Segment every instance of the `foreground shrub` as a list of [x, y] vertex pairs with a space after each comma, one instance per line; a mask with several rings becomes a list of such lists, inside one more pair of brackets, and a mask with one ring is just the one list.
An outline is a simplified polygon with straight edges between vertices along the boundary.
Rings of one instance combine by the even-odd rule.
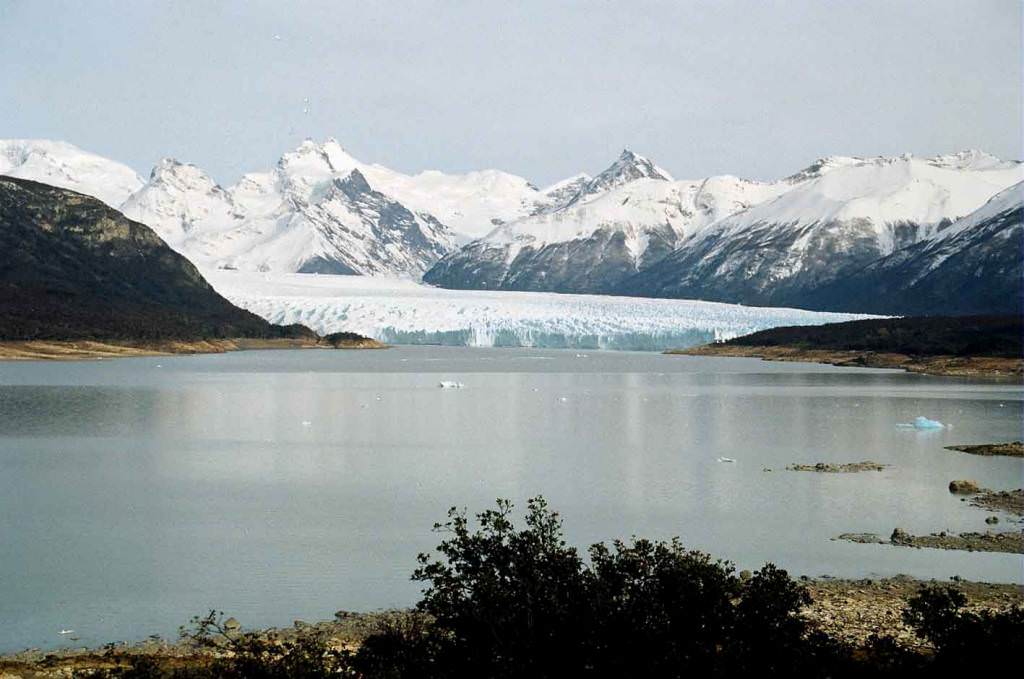
[[591, 546], [587, 562], [564, 540], [560, 518], [539, 497], [528, 502], [524, 528], [517, 530], [511, 519], [512, 504], [504, 501], [477, 516], [478, 528], [473, 531], [465, 514], [451, 509], [448, 521], [434, 527], [447, 536], [437, 548], [437, 556], [422, 554], [413, 578], [426, 584], [418, 609], [434, 621], [425, 632], [431, 643], [416, 642], [433, 653], [432, 662], [417, 659], [417, 674], [431, 671], [438, 677], [623, 677], [736, 676], [751, 671], [763, 676], [790, 675], [797, 666], [811, 673], [831, 667], [844, 655], [841, 648], [825, 638], [810, 634], [798, 610], [810, 600], [805, 590], [780, 569], [768, 565], [743, 584], [730, 564], [684, 548], [678, 540], [660, 542], [638, 539]]
[[962, 592], [950, 586], [931, 585], [923, 587], [918, 594], [908, 602], [903, 614], [904, 620], [913, 627], [918, 635], [932, 644], [935, 649], [934, 664], [948, 670], [975, 669], [982, 667], [1018, 667], [1024, 655], [1024, 608], [1018, 606], [1004, 612], [983, 611], [973, 612], [962, 610], [967, 601]]

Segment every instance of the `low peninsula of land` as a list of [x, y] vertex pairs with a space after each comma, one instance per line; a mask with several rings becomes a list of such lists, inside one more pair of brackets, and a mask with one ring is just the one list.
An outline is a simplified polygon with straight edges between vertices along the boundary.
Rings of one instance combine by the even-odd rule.
[[161, 356], [181, 354], [202, 354], [252, 350], [296, 349], [380, 349], [389, 346], [374, 339], [349, 333], [337, 333], [342, 336], [274, 338], [243, 337], [226, 339], [212, 338], [208, 339], [126, 340], [58, 340], [0, 341], [0, 360], [88, 360], [146, 356]]
[[669, 350], [668, 354], [707, 356], [754, 357], [775, 361], [817, 362], [840, 366], [890, 368], [935, 375], [960, 376], [987, 376], [1020, 379], [1024, 376], [1024, 320], [1018, 315], [1000, 316], [920, 317], [871, 319], [815, 326], [797, 326], [769, 329], [723, 342], [685, 349]]
[[960, 445], [946, 446], [946, 449], [962, 452], [974, 455], [989, 456], [1024, 457], [1024, 442], [1018, 441], [1012, 442], [987, 444]]

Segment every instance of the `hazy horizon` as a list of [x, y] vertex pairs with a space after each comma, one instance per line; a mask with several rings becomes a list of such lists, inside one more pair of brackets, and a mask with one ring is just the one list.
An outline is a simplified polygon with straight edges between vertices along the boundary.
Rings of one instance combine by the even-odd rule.
[[420, 2], [389, 8], [315, 2], [282, 7], [269, 3], [61, 3], [8, 0], [0, 5], [0, 92], [0, 138], [56, 138], [127, 164], [144, 176], [165, 155], [200, 166], [222, 184], [234, 183], [242, 173], [266, 168], [304, 139], [334, 137], [358, 159], [410, 173], [431, 169], [456, 172], [495, 168], [520, 175], [542, 186], [582, 171], [596, 173], [628, 146], [682, 179], [729, 173], [755, 179], [778, 179], [825, 155], [935, 155], [974, 147], [1007, 159], [1021, 158], [1021, 4], [1013, 0], [831, 4], [796, 2], [773, 5], [746, 2], [702, 3], [461, 4]]

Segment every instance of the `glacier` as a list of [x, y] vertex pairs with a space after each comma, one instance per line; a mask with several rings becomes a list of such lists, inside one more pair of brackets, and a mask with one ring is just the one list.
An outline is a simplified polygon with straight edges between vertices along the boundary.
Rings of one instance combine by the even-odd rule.
[[830, 313], [781, 308], [768, 308], [699, 301], [535, 292], [456, 290], [434, 288], [407, 279], [374, 277], [209, 270], [202, 272], [217, 291], [237, 305], [278, 324], [302, 323], [322, 334], [343, 331], [355, 332], [392, 344], [432, 344], [481, 347], [527, 347], [657, 351], [721, 341], [777, 326], [824, 324], [873, 317], [861, 314]]

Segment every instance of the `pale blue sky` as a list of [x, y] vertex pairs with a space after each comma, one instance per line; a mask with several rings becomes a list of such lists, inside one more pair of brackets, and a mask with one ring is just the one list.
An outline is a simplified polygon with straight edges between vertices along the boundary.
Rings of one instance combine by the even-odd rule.
[[455, 172], [496, 166], [544, 184], [581, 170], [599, 172], [625, 145], [650, 157], [680, 178], [729, 172], [756, 179], [786, 175], [822, 155], [931, 154], [975, 146], [1014, 159], [1021, 154], [1022, 83], [1021, 2], [1016, 0], [701, 2], [610, 1], [424, 2], [191, 2], [0, 0], [0, 137], [56, 137], [127, 163], [144, 175], [162, 155], [196, 163], [227, 184], [246, 171], [266, 168], [303, 138], [334, 136], [358, 158], [409, 172], [432, 168]]

